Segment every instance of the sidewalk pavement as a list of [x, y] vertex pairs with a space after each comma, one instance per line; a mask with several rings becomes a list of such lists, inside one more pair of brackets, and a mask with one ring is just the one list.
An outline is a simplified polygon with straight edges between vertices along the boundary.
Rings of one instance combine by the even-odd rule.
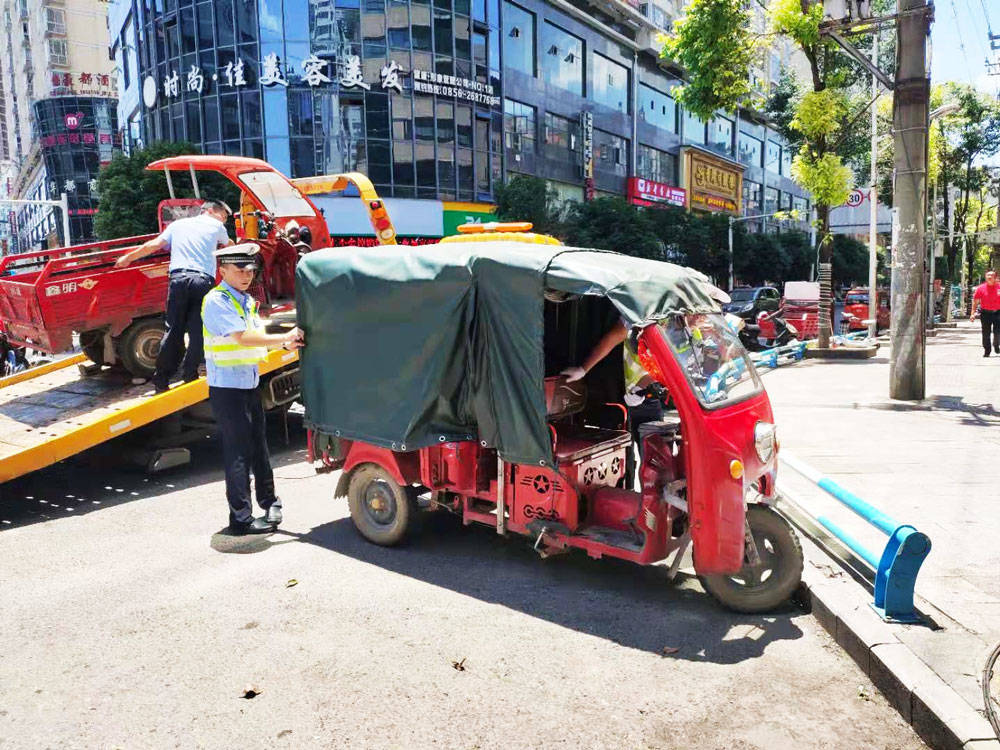
[[[940, 329], [928, 341], [926, 353], [926, 399], [918, 403], [889, 400], [888, 343], [883, 343], [875, 359], [856, 361], [807, 360], [763, 375], [773, 405], [781, 447], [901, 522], [911, 524], [930, 537], [933, 546], [916, 581], [917, 606], [937, 626], [885, 625], [868, 605], [872, 598], [859, 584], [812, 553], [806, 566], [806, 583], [811, 589], [815, 613], [927, 742], [935, 747], [1000, 748], [985, 717], [980, 679], [987, 656], [1000, 639], [1000, 480], [1000, 355], [983, 358], [978, 324], [961, 323], [956, 329]], [[778, 483], [816, 515], [823, 512], [841, 524], [879, 554], [887, 539], [787, 467], [781, 468]]]

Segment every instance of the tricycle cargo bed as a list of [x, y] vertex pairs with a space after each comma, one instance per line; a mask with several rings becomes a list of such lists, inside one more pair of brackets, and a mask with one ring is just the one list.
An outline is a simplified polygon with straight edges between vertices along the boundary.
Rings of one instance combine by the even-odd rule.
[[166, 252], [152, 255], [124, 269], [114, 269], [115, 260], [126, 251], [155, 235], [146, 235], [49, 251], [7, 256], [0, 260], [0, 320], [4, 321], [6, 334], [12, 342], [52, 353], [64, 351], [71, 347], [73, 332], [106, 329], [117, 335], [133, 318], [161, 313], [166, 291], [167, 275]]

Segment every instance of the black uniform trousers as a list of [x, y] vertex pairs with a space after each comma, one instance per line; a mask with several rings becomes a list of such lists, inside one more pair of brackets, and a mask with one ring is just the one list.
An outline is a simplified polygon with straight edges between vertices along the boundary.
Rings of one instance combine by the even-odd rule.
[[[161, 343], [152, 382], [156, 388], [162, 390], [168, 387], [170, 379], [181, 365], [183, 380], [188, 381], [198, 378], [198, 367], [204, 360], [201, 308], [204, 297], [215, 285], [214, 278], [195, 270], [179, 270], [170, 272], [166, 310], [166, 331]], [[185, 332], [188, 336], [188, 347], [181, 363]]]
[[980, 309], [980, 317], [982, 329], [982, 343], [985, 353], [989, 354], [991, 350], [991, 331], [992, 333], [992, 350], [997, 353], [1000, 353], [1000, 310], [990, 310]]
[[246, 524], [253, 520], [250, 479], [251, 471], [255, 479], [257, 504], [265, 511], [273, 505], [280, 509], [282, 505], [275, 495], [274, 478], [269, 459], [264, 411], [259, 392], [255, 389], [228, 388], [211, 386], [209, 390], [210, 403], [221, 433], [230, 524]]

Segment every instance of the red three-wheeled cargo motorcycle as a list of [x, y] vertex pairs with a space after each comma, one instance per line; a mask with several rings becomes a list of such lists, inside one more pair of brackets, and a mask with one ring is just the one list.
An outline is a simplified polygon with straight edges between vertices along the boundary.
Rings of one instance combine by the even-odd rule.
[[[302, 257], [296, 281], [298, 319], [308, 342], [300, 362], [312, 460], [342, 472], [335, 495], [346, 496], [359, 533], [376, 544], [392, 545], [404, 540], [420, 510], [450, 510], [463, 520], [526, 536], [543, 557], [577, 548], [596, 558], [609, 556], [647, 565], [670, 559], [673, 574], [690, 544], [695, 568], [706, 589], [727, 607], [746, 612], [768, 611], [784, 602], [799, 584], [803, 553], [789, 524], [767, 504], [774, 495], [778, 445], [769, 400], [748, 356], [723, 319], [707, 278], [689, 268], [607, 252], [565, 247], [539, 234], [488, 231], [424, 247], [320, 250]], [[624, 323], [632, 333], [624, 346], [633, 347], [647, 373], [665, 389], [663, 418], [643, 424], [638, 431], [638, 488], [625, 470], [633, 439], [628, 423], [622, 345], [577, 383], [558, 374], [581, 361], [608, 328]]]

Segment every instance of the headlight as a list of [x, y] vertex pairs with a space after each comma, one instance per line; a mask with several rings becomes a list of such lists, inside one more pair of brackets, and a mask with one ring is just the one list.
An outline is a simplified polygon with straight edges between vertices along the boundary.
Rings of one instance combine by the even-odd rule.
[[774, 457], [776, 450], [776, 433], [774, 424], [763, 422], [759, 422], [755, 425], [754, 432], [754, 438], [755, 448], [758, 456], [763, 463], [768, 463]]

